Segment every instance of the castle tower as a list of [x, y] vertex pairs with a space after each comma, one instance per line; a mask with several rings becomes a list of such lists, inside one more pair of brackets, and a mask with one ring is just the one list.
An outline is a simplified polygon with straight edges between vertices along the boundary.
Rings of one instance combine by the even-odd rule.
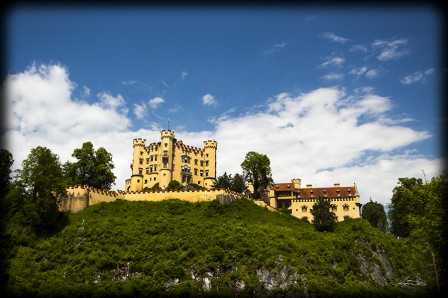
[[173, 169], [173, 150], [174, 136], [174, 132], [170, 130], [161, 130], [161, 164], [159, 176], [159, 186], [162, 188], [166, 188], [172, 179]]
[[293, 184], [294, 189], [295, 188], [299, 188], [297, 189], [301, 188], [301, 179], [297, 178], [295, 178], [291, 180]]
[[143, 186], [143, 159], [145, 147], [146, 139], [137, 138], [133, 140], [133, 146], [134, 150], [133, 159], [133, 163], [131, 164], [132, 172], [130, 187], [129, 191], [138, 191], [142, 190]]
[[204, 154], [205, 168], [204, 187], [209, 189], [214, 187], [216, 180], [216, 160], [217, 142], [213, 140], [207, 140], [209, 141], [204, 141]]

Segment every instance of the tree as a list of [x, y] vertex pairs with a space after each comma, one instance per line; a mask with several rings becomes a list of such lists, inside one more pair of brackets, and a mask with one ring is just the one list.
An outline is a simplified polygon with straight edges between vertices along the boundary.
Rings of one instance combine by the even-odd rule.
[[100, 189], [110, 189], [116, 178], [112, 171], [114, 167], [111, 154], [105, 149], [102, 146], [95, 151], [91, 142], [84, 142], [81, 148], [76, 148], [71, 156], [74, 157], [78, 160], [74, 163], [68, 162], [64, 165], [64, 171], [65, 179], [67, 184], [77, 184], [86, 185]]
[[388, 227], [387, 216], [385, 212], [384, 207], [382, 204], [369, 200], [371, 201], [362, 206], [362, 217], [363, 219], [367, 219], [372, 226], [378, 228], [384, 233], [386, 233]]
[[244, 193], [247, 189], [246, 183], [245, 182], [243, 176], [239, 174], [235, 174], [235, 175], [232, 180], [232, 184], [230, 189], [235, 192], [240, 194]]
[[447, 198], [448, 182], [448, 174], [446, 171], [438, 177], [434, 178], [428, 183], [421, 185], [417, 185], [412, 188], [413, 192], [413, 200], [416, 205], [420, 206], [421, 210], [415, 210], [406, 216], [410, 227], [410, 235], [414, 241], [423, 245], [423, 249], [428, 249], [431, 255], [438, 288], [439, 288], [438, 267], [439, 259], [444, 247], [446, 247], [446, 239], [444, 233], [447, 221], [447, 216], [444, 209], [443, 202]]
[[330, 232], [334, 231], [336, 225], [337, 219], [336, 215], [331, 210], [332, 205], [329, 200], [322, 198], [318, 198], [316, 203], [313, 206], [311, 213], [314, 218], [312, 222], [314, 226], [316, 231], [326, 231]]
[[254, 188], [254, 197], [259, 198], [260, 188], [266, 188], [269, 184], [273, 183], [271, 173], [270, 162], [269, 158], [265, 155], [261, 154], [251, 151], [246, 154], [245, 159], [242, 163], [241, 166], [243, 170], [243, 174], [246, 181], [252, 181]]
[[422, 209], [419, 203], [415, 198], [414, 191], [422, 187], [423, 183], [421, 179], [417, 178], [399, 178], [398, 186], [394, 188], [391, 202], [389, 205], [389, 218], [391, 222], [391, 233], [400, 237], [408, 237], [411, 230], [408, 215], [412, 213], [422, 211]]
[[231, 173], [229, 176], [226, 172], [221, 176], [217, 177], [217, 178], [216, 182], [214, 186], [215, 188], [230, 189], [232, 185], [232, 177]]
[[176, 180], [172, 180], [172, 182], [171, 180], [166, 188], [166, 190], [172, 191], [176, 191], [184, 189], [183, 188], [182, 184]]
[[27, 209], [36, 213], [37, 218], [33, 223], [35, 229], [39, 233], [53, 230], [58, 225], [61, 218], [61, 214], [58, 209], [58, 200], [66, 195], [65, 185], [61, 166], [58, 155], [52, 153], [50, 149], [41, 146], [33, 148], [27, 158], [22, 162], [22, 169], [17, 170], [18, 174], [18, 179], [15, 184], [15, 193], [18, 195], [10, 199], [11, 201], [16, 200], [17, 204], [17, 209], [20, 212]]

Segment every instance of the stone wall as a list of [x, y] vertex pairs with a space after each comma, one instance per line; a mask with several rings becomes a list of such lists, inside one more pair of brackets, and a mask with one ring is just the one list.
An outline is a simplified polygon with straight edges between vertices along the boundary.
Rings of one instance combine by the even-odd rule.
[[60, 211], [70, 211], [75, 213], [83, 210], [89, 206], [92, 205], [104, 202], [112, 202], [120, 199], [130, 201], [151, 201], [153, 202], [174, 199], [178, 199], [190, 202], [200, 202], [217, 200], [221, 203], [230, 203], [241, 197], [241, 195], [231, 191], [224, 189], [189, 191], [141, 191], [135, 192], [113, 191], [101, 190], [80, 185], [75, 185], [67, 188], [67, 192], [68, 196], [60, 201]]

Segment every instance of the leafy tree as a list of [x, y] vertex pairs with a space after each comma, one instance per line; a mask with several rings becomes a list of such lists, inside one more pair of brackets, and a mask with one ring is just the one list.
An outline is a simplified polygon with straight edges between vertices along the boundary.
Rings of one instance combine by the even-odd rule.
[[400, 237], [408, 237], [411, 231], [408, 215], [415, 212], [423, 211], [417, 199], [415, 201], [414, 190], [423, 186], [423, 183], [421, 179], [417, 178], [399, 178], [398, 186], [394, 188], [391, 202], [389, 205], [389, 218], [391, 222], [391, 233]]
[[421, 210], [415, 210], [407, 216], [410, 227], [410, 236], [417, 242], [422, 243], [424, 248], [428, 249], [432, 257], [437, 282], [439, 282], [437, 264], [439, 261], [439, 256], [442, 251], [442, 247], [446, 247], [446, 239], [443, 233], [447, 217], [443, 205], [443, 200], [447, 199], [448, 179], [448, 173], [444, 172], [443, 174], [420, 186], [417, 185], [412, 188], [413, 192], [413, 200], [417, 206], [421, 206]]
[[254, 197], [259, 198], [259, 194], [260, 188], [266, 188], [269, 184], [273, 183], [273, 181], [271, 173], [270, 162], [269, 158], [265, 155], [261, 154], [251, 151], [246, 154], [245, 159], [242, 163], [241, 166], [243, 170], [243, 174], [247, 182], [248, 181], [252, 181], [254, 188]]
[[217, 177], [217, 180], [215, 184], [215, 188], [230, 189], [232, 185], [232, 177], [231, 173], [229, 176], [226, 172], [221, 176]]
[[183, 188], [183, 187], [181, 183], [176, 180], [172, 180], [172, 182], [171, 180], [166, 188], [166, 190], [175, 191], [184, 189]]
[[0, 235], [0, 291], [4, 293], [5, 284], [2, 282], [7, 279], [6, 266], [6, 248], [7, 244], [4, 237], [5, 233], [6, 220], [7, 216], [8, 209], [8, 205], [6, 201], [6, 195], [10, 189], [11, 181], [11, 167], [13, 163], [13, 156], [9, 151], [4, 149], [0, 149], [0, 230], [1, 228]]
[[314, 217], [313, 222], [314, 227], [316, 231], [326, 231], [330, 232], [334, 231], [336, 225], [337, 219], [336, 215], [331, 210], [332, 205], [331, 205], [330, 201], [323, 198], [318, 198], [316, 203], [313, 206], [311, 213]]
[[247, 189], [247, 187], [245, 182], [243, 176], [239, 174], [235, 174], [235, 175], [232, 180], [231, 190], [241, 194], [242, 193], [244, 193]]
[[232, 174], [227, 174], [226, 172], [221, 176], [217, 177], [217, 181], [215, 184], [215, 188], [220, 188], [229, 189], [238, 193], [242, 193], [247, 189], [246, 184], [243, 177], [241, 175], [237, 174], [233, 177], [232, 178]]
[[378, 228], [384, 233], [386, 233], [388, 227], [387, 216], [385, 212], [384, 207], [382, 204], [370, 200], [370, 202], [369, 202], [364, 205], [363, 204], [362, 213], [362, 217], [363, 219], [367, 219], [372, 226]]
[[73, 163], [67, 162], [64, 166], [64, 172], [67, 184], [80, 184], [89, 186], [100, 189], [110, 189], [116, 178], [112, 171], [114, 167], [111, 154], [105, 149], [101, 147], [94, 151], [93, 144], [90, 142], [83, 143], [82, 148], [75, 149], [72, 155], [78, 161]]
[[45, 147], [38, 146], [32, 149], [27, 158], [22, 162], [22, 169], [17, 170], [18, 178], [14, 186], [14, 190], [11, 194], [9, 200], [17, 213], [24, 212], [31, 217], [31, 211], [35, 216], [35, 220], [30, 222], [38, 233], [50, 231], [59, 225], [62, 216], [58, 209], [58, 200], [66, 195], [65, 185], [61, 166], [58, 155], [52, 153], [51, 150]]

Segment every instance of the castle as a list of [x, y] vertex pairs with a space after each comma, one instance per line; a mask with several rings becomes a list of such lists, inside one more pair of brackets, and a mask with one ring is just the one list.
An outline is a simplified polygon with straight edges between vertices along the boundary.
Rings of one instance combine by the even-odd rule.
[[183, 144], [181, 140], [176, 139], [173, 131], [169, 130], [161, 130], [161, 142], [153, 143], [146, 146], [146, 139], [137, 138], [133, 140], [133, 160], [131, 164], [132, 176], [125, 181], [125, 189], [127, 192], [134, 191], [140, 191], [144, 189], [149, 189], [158, 183], [160, 189], [165, 189], [171, 181], [175, 180], [179, 182], [183, 185], [194, 183], [206, 189], [212, 189], [216, 180], [216, 160], [217, 142], [213, 140], [204, 141], [204, 147], [200, 148]]
[[[179, 199], [191, 202], [218, 200], [222, 202], [230, 202], [243, 196], [225, 189], [215, 189], [216, 173], [216, 160], [217, 142], [213, 140], [204, 141], [204, 147], [200, 148], [183, 144], [183, 142], [176, 139], [173, 130], [161, 130], [161, 141], [146, 145], [146, 139], [133, 139], [133, 159], [131, 165], [132, 174], [130, 179], [125, 180], [125, 191], [103, 191], [79, 185], [67, 187], [68, 197], [61, 200], [59, 208], [64, 211], [78, 212], [90, 205], [105, 202], [111, 202], [119, 199], [131, 201], [159, 201], [173, 199]], [[291, 215], [311, 222], [313, 218], [311, 211], [318, 198], [328, 199], [332, 205], [332, 210], [336, 215], [339, 222], [347, 218], [360, 218], [361, 205], [360, 198], [356, 185], [350, 186], [341, 186], [337, 183], [330, 187], [313, 188], [312, 185], [306, 185], [306, 189], [301, 187], [301, 179], [292, 179], [290, 183], [278, 183], [272, 184], [262, 192], [262, 199], [269, 208], [285, 208], [291, 210]], [[165, 191], [169, 183], [175, 180], [185, 186], [192, 183], [202, 186], [202, 190]], [[249, 183], [249, 189], [253, 194], [253, 186]]]
[[296, 217], [312, 222], [313, 218], [311, 211], [318, 198], [323, 198], [329, 200], [332, 205], [332, 212], [334, 212], [338, 221], [342, 221], [348, 218], [360, 218], [361, 210], [360, 196], [355, 183], [353, 186], [342, 186], [337, 182], [333, 186], [316, 188], [309, 184], [304, 188], [301, 187], [301, 179], [291, 179], [291, 183], [276, 183], [271, 185], [264, 195], [263, 199], [267, 205], [276, 208], [285, 208], [291, 210], [291, 214]]

